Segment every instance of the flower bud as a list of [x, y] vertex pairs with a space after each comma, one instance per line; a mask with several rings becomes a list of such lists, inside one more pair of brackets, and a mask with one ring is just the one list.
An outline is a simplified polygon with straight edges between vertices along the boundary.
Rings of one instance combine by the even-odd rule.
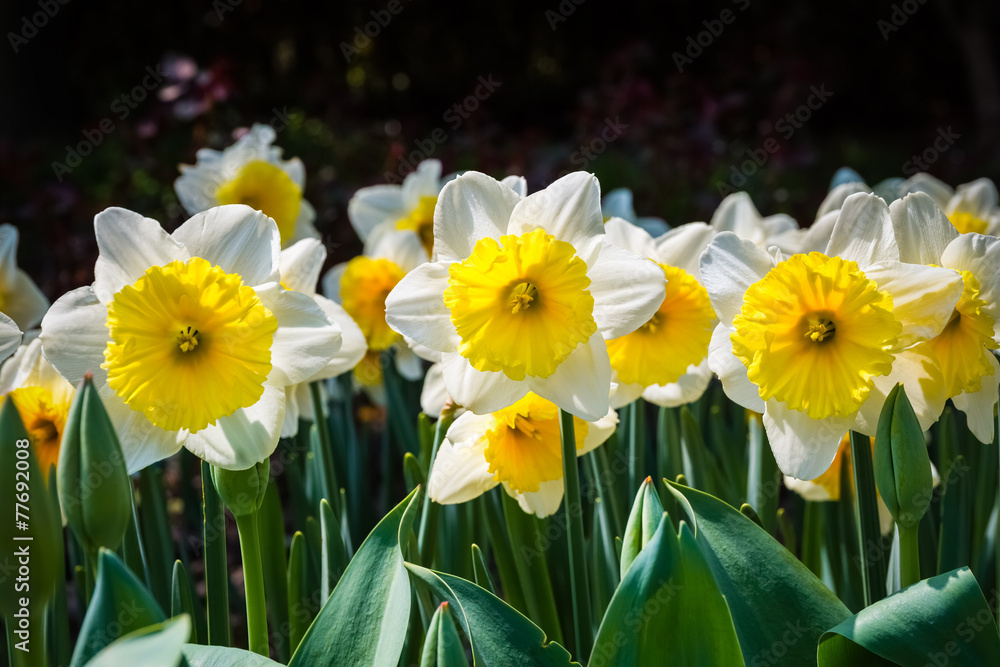
[[888, 395], [881, 412], [876, 431], [873, 463], [876, 486], [887, 508], [899, 526], [909, 528], [917, 525], [928, 507], [933, 489], [932, 470], [922, 430], [912, 407], [901, 384], [897, 384]]
[[647, 477], [642, 484], [638, 492], [628, 519], [623, 540], [621, 556], [621, 578], [624, 578], [631, 565], [642, 549], [653, 537], [662, 519], [664, 510], [651, 477]]
[[245, 470], [230, 470], [212, 466], [212, 480], [222, 501], [235, 517], [239, 517], [256, 513], [260, 508], [263, 502], [269, 479], [270, 465], [269, 459], [265, 459]]
[[57, 467], [58, 493], [63, 512], [69, 525], [85, 550], [95, 553], [101, 546], [113, 551], [120, 545], [131, 519], [132, 487], [120, 443], [89, 373], [82, 382], [69, 409]]

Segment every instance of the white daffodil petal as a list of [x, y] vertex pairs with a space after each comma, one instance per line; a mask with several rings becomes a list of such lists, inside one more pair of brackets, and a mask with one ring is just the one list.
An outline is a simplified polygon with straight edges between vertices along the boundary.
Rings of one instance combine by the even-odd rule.
[[579, 257], [592, 267], [600, 251], [604, 227], [600, 201], [600, 190], [597, 178], [587, 172], [573, 172], [555, 181], [543, 190], [534, 193], [519, 201], [510, 215], [508, 233], [520, 235], [540, 227], [557, 239], [568, 242], [574, 246]]
[[488, 464], [484, 455], [485, 441], [475, 446], [456, 447], [446, 438], [442, 443], [431, 469], [428, 484], [428, 497], [436, 503], [445, 505], [463, 503], [478, 497], [496, 486], [493, 474], [488, 472]]
[[[309, 380], [324, 368], [341, 347], [341, 332], [339, 326], [331, 322], [317, 303], [307, 295], [283, 289], [276, 282], [256, 288], [256, 293], [260, 300], [277, 318], [278, 328], [274, 336], [271, 348], [271, 371], [266, 382], [276, 386], [285, 386]], [[229, 339], [221, 339], [218, 344], [238, 347], [240, 343], [237, 335]]]
[[459, 261], [468, 257], [479, 240], [486, 237], [498, 238], [508, 232], [508, 225], [512, 212], [521, 199], [516, 192], [488, 176], [478, 172], [467, 172], [445, 185], [439, 196], [434, 215], [434, 252], [438, 260]]
[[110, 335], [106, 326], [107, 306], [100, 302], [90, 285], [67, 292], [55, 302], [43, 319], [41, 337], [44, 355], [69, 382], [75, 384], [82, 380], [86, 372], [93, 372], [95, 384], [99, 386], [106, 381], [106, 373], [101, 367]]
[[341, 280], [348, 267], [348, 262], [343, 262], [332, 266], [322, 278], [322, 290], [325, 296], [338, 304], [342, 304], [341, 287]]
[[95, 216], [94, 225], [99, 254], [94, 270], [95, 274], [94, 291], [102, 302], [109, 301], [115, 293], [139, 279], [152, 266], [162, 266], [176, 260], [186, 260], [192, 255], [177, 239], [171, 237], [161, 226], [159, 222], [122, 208], [111, 207]]
[[181, 447], [177, 432], [164, 430], [151, 423], [144, 414], [128, 407], [118, 395], [105, 384], [99, 388], [98, 393], [120, 441], [128, 472], [132, 474], [156, 462], [174, 455]]
[[614, 409], [609, 409], [608, 413], [600, 419], [587, 424], [587, 432], [584, 438], [583, 447], [577, 448], [577, 456], [580, 457], [590, 452], [608, 440], [615, 430], [619, 421], [618, 416]]
[[281, 278], [281, 282], [287, 289], [303, 293], [311, 296], [315, 294], [321, 270], [326, 258], [326, 249], [318, 239], [303, 239], [280, 252], [279, 261], [279, 270]]
[[749, 380], [747, 367], [733, 354], [730, 336], [735, 330], [723, 324], [719, 324], [715, 329], [709, 347], [708, 363], [711, 370], [720, 378], [726, 395], [732, 400], [747, 409], [760, 413], [764, 412], [765, 405], [759, 394], [759, 388]]
[[963, 283], [960, 275], [951, 269], [893, 262], [887, 262], [866, 268], [865, 274], [869, 279], [874, 280], [880, 290], [888, 292], [892, 297], [894, 317], [901, 322], [903, 328], [899, 338], [899, 348], [908, 347], [916, 342], [932, 338], [940, 333], [949, 320], [963, 291]]
[[485, 451], [485, 443], [481, 441], [486, 432], [496, 427], [496, 418], [491, 414], [477, 414], [467, 411], [457, 417], [448, 429], [447, 437], [452, 444], [458, 448], [479, 447], [481, 451]]
[[50, 304], [48, 300], [27, 273], [20, 269], [15, 269], [15, 276], [11, 289], [3, 293], [2, 298], [4, 313], [14, 321], [21, 330], [27, 331], [37, 326], [46, 312]]
[[12, 355], [19, 346], [22, 339], [22, 333], [17, 327], [13, 320], [0, 312], [0, 361]]
[[541, 518], [549, 516], [555, 513], [561, 505], [564, 493], [564, 484], [562, 478], [539, 483], [539, 491], [535, 492], [522, 493], [513, 491], [504, 483], [506, 492], [516, 500], [523, 511]]
[[829, 468], [837, 452], [844, 433], [851, 429], [855, 416], [812, 419], [805, 412], [789, 409], [782, 403], [772, 399], [767, 401], [763, 421], [770, 445], [779, 468], [785, 474], [798, 479], [811, 480], [820, 476]]
[[422, 387], [420, 401], [422, 411], [429, 416], [435, 417], [439, 415], [450, 398], [444, 381], [442, 363], [433, 363], [425, 375]]
[[209, 464], [232, 470], [244, 470], [269, 457], [276, 448], [284, 420], [286, 394], [284, 388], [265, 385], [262, 397], [252, 406], [236, 410], [233, 414], [219, 418], [216, 423], [191, 434], [184, 429], [178, 433], [184, 447]]
[[687, 370], [676, 382], [666, 385], [652, 385], [643, 390], [642, 397], [647, 401], [663, 407], [676, 407], [690, 403], [701, 397], [707, 388], [712, 377], [707, 358], [701, 364], [689, 366]]
[[985, 219], [998, 205], [998, 193], [995, 184], [989, 178], [979, 178], [972, 182], [961, 185], [957, 188], [945, 211], [950, 214], [958, 211], [967, 212], [981, 219]]
[[825, 487], [810, 480], [801, 480], [786, 475], [783, 479], [786, 487], [808, 501], [820, 502], [832, 500], [830, 493]]
[[527, 196], [527, 180], [522, 176], [511, 175], [501, 179], [501, 184], [510, 188], [522, 198]]
[[527, 376], [526, 383], [534, 393], [553, 402], [562, 409], [586, 421], [594, 421], [606, 415], [610, 406], [611, 369], [606, 343], [599, 333], [595, 333], [587, 343], [578, 345], [558, 367], [552, 375], [546, 378]]
[[670, 230], [670, 226], [661, 218], [653, 216], [645, 216], [636, 218], [634, 224], [638, 227], [642, 229], [655, 238], [661, 236]]
[[406, 176], [402, 184], [402, 194], [404, 206], [409, 209], [415, 208], [419, 203], [420, 197], [436, 196], [441, 188], [441, 164], [439, 160], [427, 159], [418, 164], [417, 169]]
[[642, 396], [644, 389], [642, 385], [637, 383], [625, 384], [621, 383], [617, 376], [617, 373], [613, 372], [612, 377], [610, 396], [610, 404], [611, 408], [616, 409], [620, 408], [633, 402], [637, 399]]
[[322, 310], [328, 319], [340, 328], [341, 336], [341, 347], [337, 352], [322, 369], [311, 377], [309, 381], [335, 377], [352, 369], [362, 360], [367, 350], [367, 344], [363, 333], [347, 312], [338, 304], [324, 297], [317, 295], [312, 298]]
[[0, 227], [0, 291], [6, 291], [13, 283], [17, 266], [17, 250], [19, 238], [18, 229], [9, 223], [2, 223]]
[[998, 401], [998, 382], [1000, 382], [1000, 367], [995, 356], [991, 353], [988, 358], [993, 370], [992, 375], [981, 377], [981, 391], [971, 393], [965, 392], [953, 398], [954, 405], [967, 416], [968, 427], [979, 441], [985, 444], [993, 443], [994, 433], [994, 407]]
[[862, 270], [877, 262], [899, 260], [899, 253], [895, 240], [892, 223], [887, 205], [881, 198], [873, 194], [857, 193], [847, 197], [834, 226], [825, 254], [831, 257], [837, 256], [856, 262]]
[[266, 215], [242, 204], [235, 204], [215, 207], [195, 215], [179, 227], [173, 234], [174, 239], [184, 244], [191, 256], [203, 258], [218, 266], [227, 273], [239, 274], [247, 286], [255, 286], [279, 280], [278, 273], [280, 250], [280, 237], [276, 223]]
[[826, 214], [816, 220], [808, 229], [804, 230], [800, 239], [798, 251], [803, 253], [816, 252], [825, 253], [831, 237], [834, 227], [839, 216], [839, 208]]
[[297, 387], [303, 385], [293, 385], [284, 388], [285, 392], [285, 409], [280, 436], [282, 438], [290, 438], [298, 434], [299, 408], [297, 397]]
[[420, 265], [429, 261], [429, 259], [418, 234], [411, 231], [390, 231], [378, 236], [378, 241], [370, 247], [366, 247], [364, 255], [374, 258], [384, 258], [391, 261], [401, 268], [404, 272], [408, 272]]
[[624, 219], [619, 217], [612, 217], [605, 224], [605, 242], [647, 258], [656, 258], [656, 243], [649, 233]]
[[441, 262], [422, 264], [403, 277], [386, 298], [386, 321], [392, 329], [431, 349], [443, 352], [454, 352], [461, 342], [451, 318], [451, 314], [444, 302], [443, 295], [448, 285], [448, 264]]
[[399, 374], [406, 379], [412, 381], [418, 381], [423, 375], [423, 365], [421, 359], [413, 351], [406, 347], [400, 346], [396, 348], [395, 361], [395, 365]]
[[715, 230], [708, 224], [701, 222], [694, 222], [678, 226], [656, 239], [656, 253], [651, 257], [656, 261], [682, 269], [691, 275], [701, 280], [699, 261], [702, 254], [716, 234]]
[[858, 193], [871, 193], [871, 189], [866, 184], [857, 182], [850, 182], [841, 184], [832, 189], [824, 199], [819, 208], [816, 215], [816, 220], [833, 211], [838, 211], [842, 208], [845, 201], [850, 195]]
[[994, 319], [994, 338], [1000, 343], [1000, 269], [1000, 238], [975, 234], [963, 234], [949, 244], [942, 255], [940, 264], [952, 269], [969, 271], [976, 277], [980, 287], [979, 297], [985, 304], [984, 311]]
[[444, 356], [442, 367], [445, 383], [449, 393], [457, 404], [473, 412], [480, 414], [490, 413], [511, 405], [526, 395], [530, 389], [527, 383], [510, 380], [503, 372], [481, 372], [472, 367], [468, 360], [457, 353]]
[[634, 331], [647, 322], [663, 302], [665, 295], [665, 282], [663, 270], [654, 262], [611, 244], [603, 243], [597, 261], [588, 273], [591, 283], [589, 288], [594, 300], [593, 316], [599, 330], [606, 340], [618, 338]]
[[763, 278], [775, 265], [772, 257], [764, 250], [752, 242], [741, 239], [731, 232], [724, 232], [717, 235], [708, 246], [700, 259], [700, 269], [703, 283], [709, 294], [712, 305], [723, 324], [729, 326], [740, 312], [743, 304], [744, 294], [749, 287]]
[[917, 416], [922, 430], [927, 430], [941, 415], [947, 398], [944, 379], [935, 356], [926, 343], [920, 343], [899, 353], [895, 357], [891, 371], [888, 375], [871, 377], [873, 385], [867, 398], [860, 409], [853, 429], [870, 436], [875, 435], [879, 418], [887, 396], [897, 384], [902, 384], [909, 400]]
[[761, 217], [747, 192], [737, 192], [727, 196], [718, 207], [713, 215], [710, 224], [716, 232], [732, 232], [741, 238], [754, 243], [762, 243], [766, 238], [766, 234], [762, 224]]
[[921, 192], [925, 193], [931, 197], [940, 209], [944, 210], [954, 193], [952, 188], [938, 179], [924, 172], [919, 172], [903, 182], [899, 189], [900, 197], [910, 193]]
[[294, 223], [294, 229], [291, 237], [287, 242], [288, 246], [305, 239], [318, 239], [322, 236], [315, 227], [314, 223], [316, 216], [315, 210], [312, 206], [306, 199], [302, 198], [300, 201], [299, 212]]
[[939, 264], [943, 253], [948, 244], [959, 236], [957, 230], [938, 207], [930, 196], [922, 192], [917, 192], [891, 203], [889, 209], [895, 236], [899, 249], [900, 261], [922, 265]]
[[401, 187], [393, 185], [378, 185], [359, 189], [348, 203], [348, 216], [357, 234], [363, 242], [367, 240], [369, 235], [381, 224], [387, 222], [394, 222], [406, 215]]

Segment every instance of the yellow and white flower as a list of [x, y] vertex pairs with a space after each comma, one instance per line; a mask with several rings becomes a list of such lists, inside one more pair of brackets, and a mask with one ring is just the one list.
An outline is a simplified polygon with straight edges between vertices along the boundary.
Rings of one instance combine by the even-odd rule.
[[17, 252], [19, 235], [17, 228], [9, 224], [0, 224], [0, 312], [10, 318], [22, 332], [38, 326], [49, 305], [48, 300], [27, 273], [17, 266]]
[[321, 369], [304, 382], [286, 387], [286, 408], [281, 437], [292, 437], [297, 433], [299, 419], [314, 421], [315, 417], [309, 386], [311, 382], [334, 377], [351, 370], [364, 358], [367, 348], [364, 334], [348, 313], [337, 303], [317, 293], [316, 289], [327, 253], [325, 248], [318, 239], [304, 239], [281, 251], [279, 262], [279, 270], [282, 286], [310, 297], [320, 308], [331, 322], [335, 323], [341, 330], [342, 345], [337, 354]]
[[19, 347], [12, 357], [0, 369], [0, 392], [13, 400], [32, 441], [40, 469], [46, 477], [50, 467], [58, 462], [61, 440], [68, 412], [76, 390], [45, 358], [42, 353], [41, 341], [36, 338], [30, 342]]
[[815, 479], [829, 467], [844, 432], [853, 429], [873, 436], [885, 397], [897, 383], [903, 383], [923, 429], [938, 419], [945, 402], [943, 376], [928, 341], [943, 331], [962, 292], [962, 279], [955, 270], [901, 263], [888, 208], [876, 195], [857, 193], [846, 199], [825, 252], [783, 256], [778, 250], [772, 254], [731, 234], [719, 234], [701, 257], [702, 276], [720, 321], [710, 344], [709, 364], [721, 379], [727, 395], [742, 406], [760, 412], [778, 465], [785, 474], [801, 479]]
[[180, 165], [181, 176], [175, 181], [175, 190], [182, 205], [189, 214], [193, 215], [219, 205], [243, 204], [262, 212], [277, 222], [283, 248], [305, 238], [320, 236], [314, 227], [315, 211], [303, 196], [305, 184], [305, 169], [300, 159], [281, 160], [281, 148], [270, 145], [275, 141], [275, 129], [263, 124], [255, 124], [249, 132], [223, 151], [200, 149], [197, 153], [197, 163], [193, 165]]
[[607, 241], [656, 262], [665, 274], [666, 296], [650, 320], [633, 332], [607, 342], [612, 369], [612, 406], [617, 408], [632, 402], [641, 395], [646, 401], [669, 407], [686, 404], [698, 399], [708, 386], [712, 376], [708, 363], [708, 348], [717, 320], [707, 292], [702, 284], [698, 259], [716, 233], [706, 223], [692, 223], [679, 226], [654, 240], [646, 231], [620, 218], [613, 218], [605, 224]]
[[670, 228], [662, 218], [651, 216], [640, 217], [636, 214], [633, 204], [633, 192], [628, 188], [617, 188], [604, 195], [601, 204], [603, 214], [605, 221], [615, 218], [620, 218], [644, 230], [652, 237], [657, 237], [667, 232]]
[[341, 305], [361, 329], [367, 345], [367, 352], [354, 368], [354, 378], [376, 400], [382, 403], [380, 390], [383, 378], [382, 353], [391, 350], [395, 351], [395, 365], [401, 376], [411, 380], [418, 380], [423, 372], [422, 363], [401, 335], [386, 324], [386, 297], [406, 274], [427, 261], [428, 257], [418, 236], [406, 231], [392, 230], [373, 239], [365, 254], [332, 267], [323, 278], [323, 291], [334, 301]]
[[274, 220], [245, 206], [230, 204], [199, 213], [168, 235], [156, 221], [120, 208], [110, 208], [94, 218], [99, 253], [93, 285], [71, 291], [56, 301], [43, 320], [41, 337], [44, 355], [68, 381], [76, 383], [90, 371], [121, 440], [130, 472], [174, 454], [182, 446], [209, 463], [228, 469], [245, 469], [271, 455], [278, 441], [285, 413], [285, 388], [308, 380], [324, 369], [341, 348], [341, 333], [312, 298], [279, 285], [280, 236]]
[[926, 173], [918, 173], [902, 184], [900, 196], [910, 193], [923, 192], [930, 196], [944, 213], [959, 233], [977, 233], [995, 236], [1000, 235], [1000, 208], [997, 189], [993, 181], [987, 178], [980, 178], [972, 182], [960, 185], [955, 190], [938, 179]]
[[793, 252], [797, 250], [798, 232], [798, 223], [785, 213], [762, 217], [746, 192], [737, 192], [727, 196], [713, 214], [710, 224], [717, 234], [726, 231], [734, 233], [740, 238], [754, 243], [764, 248], [776, 245], [786, 252]]
[[362, 188], [355, 193], [348, 205], [348, 216], [358, 236], [367, 246], [378, 244], [380, 236], [392, 231], [404, 231], [418, 235], [429, 258], [433, 256], [434, 227], [434, 212], [438, 196], [444, 184], [441, 177], [441, 162], [432, 159], [421, 162], [414, 171], [407, 175], [401, 185], [386, 184]]
[[[465, 412], [456, 418], [439, 450], [431, 471], [428, 483], [428, 494], [431, 500], [441, 504], [455, 504], [470, 501], [500, 484], [525, 512], [544, 517], [554, 514], [561, 504], [564, 492], [559, 409], [555, 404], [529, 393], [510, 406], [486, 415]], [[606, 441], [614, 430], [618, 420], [614, 410], [589, 423], [574, 417], [574, 430], [578, 458]]]
[[962, 279], [963, 291], [943, 331], [928, 341], [941, 367], [947, 398], [952, 399], [956, 407], [966, 414], [969, 428], [982, 443], [992, 443], [994, 435], [994, 407], [997, 403], [1000, 368], [993, 350], [1000, 348], [1000, 238], [973, 233], [960, 234], [929, 196], [921, 192], [908, 195], [890, 205], [890, 213], [899, 247], [900, 261], [916, 264], [935, 265], [958, 271]]
[[404, 277], [386, 299], [386, 321], [396, 331], [439, 355], [447, 389], [458, 404], [481, 415], [508, 407], [532, 391], [584, 420], [596, 420], [608, 414], [611, 368], [605, 340], [621, 337], [647, 322], [664, 299], [663, 271], [654, 263], [606, 242], [598, 183], [590, 173], [573, 173], [522, 199], [514, 190], [483, 174], [470, 171], [444, 186], [435, 214], [434, 233], [436, 261], [419, 266]]

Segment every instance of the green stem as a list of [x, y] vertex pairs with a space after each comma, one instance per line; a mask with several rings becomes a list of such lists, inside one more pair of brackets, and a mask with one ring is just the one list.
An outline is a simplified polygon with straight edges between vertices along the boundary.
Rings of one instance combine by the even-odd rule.
[[210, 465], [202, 460], [201, 472], [203, 499], [203, 555], [205, 563], [206, 605], [208, 620], [208, 644], [214, 646], [230, 646], [229, 602], [226, 533], [226, 524], [223, 506], [211, 479]]
[[855, 491], [855, 512], [859, 542], [859, 553], [857, 557], [861, 569], [865, 607], [886, 597], [886, 572], [882, 546], [879, 518], [871, 452], [871, 442], [868, 436], [852, 431], [850, 435]]
[[645, 442], [641, 435], [642, 431], [641, 421], [644, 417], [644, 410], [642, 410], [642, 399], [638, 399], [627, 406], [628, 421], [627, 426], [628, 448], [629, 453], [628, 466], [628, 490], [630, 494], [636, 492], [645, 476], [643, 472], [645, 465], [644, 459], [645, 449]]
[[573, 621], [576, 655], [577, 659], [584, 660], [589, 656], [592, 643], [593, 629], [590, 616], [591, 608], [589, 581], [586, 570], [582, 523], [583, 507], [580, 492], [580, 484], [573, 416], [560, 408], [560, 419], [562, 442], [562, 457], [565, 492], [564, 504], [566, 519], [569, 554], [569, 570], [572, 594]]
[[[421, 514], [418, 531], [418, 550], [421, 564], [428, 568], [433, 567], [434, 551], [437, 541], [437, 529], [439, 505], [433, 502], [429, 497], [425, 497], [421, 509]], [[428, 468], [428, 481], [433, 471], [433, 467], [440, 447], [454, 418], [454, 412], [450, 410], [441, 414], [435, 428], [430, 460]]]
[[320, 381], [310, 383], [310, 392], [319, 441], [323, 456], [324, 475], [327, 483], [328, 498], [335, 515], [339, 518], [341, 514], [339, 486], [335, 465], [329, 430], [329, 425], [324, 413]]
[[247, 626], [249, 650], [265, 657], [269, 656], [268, 635], [265, 596], [259, 536], [257, 522], [257, 512], [236, 516], [242, 558], [247, 614]]
[[911, 527], [903, 527], [897, 523], [897, 529], [899, 533], [900, 559], [900, 585], [902, 589], [920, 581], [919, 524]]

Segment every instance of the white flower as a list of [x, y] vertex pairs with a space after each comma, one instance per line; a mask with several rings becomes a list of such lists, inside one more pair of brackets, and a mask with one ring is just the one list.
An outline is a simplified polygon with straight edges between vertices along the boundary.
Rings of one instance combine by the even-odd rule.
[[737, 192], [727, 196], [720, 204], [713, 215], [710, 224], [716, 233], [727, 231], [735, 233], [739, 238], [747, 240], [765, 248], [775, 244], [784, 251], [794, 252], [797, 248], [793, 247], [797, 239], [798, 225], [794, 219], [785, 214], [777, 214], [766, 217], [761, 216], [746, 192]]
[[197, 151], [197, 163], [193, 165], [180, 165], [181, 176], [175, 181], [175, 190], [182, 205], [189, 214], [193, 215], [219, 205], [245, 204], [275, 220], [280, 233], [282, 247], [286, 247], [304, 238], [320, 236], [314, 227], [315, 211], [303, 196], [305, 184], [305, 169], [300, 159], [281, 160], [281, 148], [271, 146], [276, 136], [272, 127], [256, 123], [247, 134], [221, 152], [207, 148]]
[[50, 303], [26, 272], [17, 266], [18, 229], [9, 224], [1, 224], [0, 229], [0, 311], [11, 319], [21, 331], [26, 331], [38, 325]]
[[279, 284], [279, 234], [274, 220], [243, 205], [230, 205], [197, 214], [168, 235], [157, 222], [121, 208], [110, 208], [94, 218], [99, 253], [93, 285], [76, 289], [59, 298], [43, 320], [41, 337], [44, 355], [68, 381], [75, 383], [90, 371], [120, 438], [131, 473], [175, 453], [182, 446], [211, 464], [228, 469], [245, 469], [271, 455], [278, 441], [285, 413], [285, 387], [307, 381], [325, 368], [341, 347], [340, 330], [310, 296], [285, 289]]
[[930, 196], [960, 233], [977, 233], [995, 236], [1000, 235], [1000, 209], [997, 189], [993, 181], [987, 178], [980, 178], [972, 182], [960, 185], [954, 190], [938, 179], [926, 173], [918, 173], [903, 183], [900, 188], [900, 196], [910, 193], [923, 192]]
[[516, 192], [484, 174], [470, 171], [444, 186], [435, 212], [434, 233], [436, 261], [419, 266], [404, 277], [386, 299], [386, 320], [393, 329], [439, 355], [448, 391], [457, 403], [481, 415], [509, 406], [531, 391], [584, 420], [597, 420], [608, 413], [611, 369], [605, 341], [635, 330], [650, 318], [664, 298], [663, 272], [654, 263], [605, 242], [598, 183], [592, 175], [580, 172], [565, 176], [543, 190], [521, 199]]

